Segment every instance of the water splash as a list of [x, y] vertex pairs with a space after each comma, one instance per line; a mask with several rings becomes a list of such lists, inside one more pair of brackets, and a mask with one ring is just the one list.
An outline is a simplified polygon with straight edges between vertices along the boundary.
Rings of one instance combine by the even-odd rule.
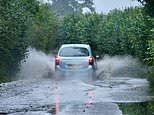
[[111, 56], [113, 57], [106, 55], [105, 54], [104, 58], [99, 61], [98, 62], [98, 68], [97, 73], [101, 73], [102, 71], [101, 80], [102, 78], [111, 77], [146, 77], [146, 76], [148, 69], [147, 67], [142, 64], [136, 59], [135, 59], [131, 56]]
[[[103, 73], [100, 75], [100, 79], [103, 79], [109, 77], [146, 77], [146, 76], [148, 69], [147, 67], [142, 64], [136, 59], [135, 59], [131, 56], [111, 56], [105, 55], [101, 60], [97, 62], [97, 64], [98, 68], [97, 73]], [[20, 78], [25, 78], [27, 79], [36, 78], [34, 79], [38, 78], [51, 77], [51, 79], [54, 75], [54, 56], [50, 54], [51, 55], [46, 55], [46, 54], [40, 51], [38, 51], [32, 48], [29, 48], [29, 53], [28, 57], [25, 62], [21, 64]], [[75, 78], [79, 78], [78, 76]]]
[[36, 79], [37, 78], [49, 77], [53, 77], [54, 71], [54, 59], [53, 57], [55, 56], [50, 55], [46, 55], [46, 54], [40, 51], [38, 51], [32, 48], [29, 48], [28, 57], [25, 62], [24, 61], [21, 65], [21, 69], [20, 67], [21, 70], [19, 74], [20, 78], [30, 79], [32, 78]]

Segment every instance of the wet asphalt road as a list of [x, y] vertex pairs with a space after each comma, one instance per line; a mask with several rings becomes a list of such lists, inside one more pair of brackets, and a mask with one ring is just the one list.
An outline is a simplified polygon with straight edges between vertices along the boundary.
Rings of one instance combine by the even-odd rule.
[[15, 81], [10, 83], [0, 84], [0, 113], [6, 115], [4, 114], [13, 115], [50, 115], [54, 114], [59, 115], [122, 115], [122, 111], [121, 111], [116, 103], [139, 102], [143, 102], [148, 101], [153, 97], [149, 95], [148, 82], [146, 79], [142, 78], [117, 77], [110, 77], [103, 80], [99, 80], [91, 82], [87, 82], [79, 80], [71, 80], [55, 81], [48, 78], [35, 79], [23, 80]]

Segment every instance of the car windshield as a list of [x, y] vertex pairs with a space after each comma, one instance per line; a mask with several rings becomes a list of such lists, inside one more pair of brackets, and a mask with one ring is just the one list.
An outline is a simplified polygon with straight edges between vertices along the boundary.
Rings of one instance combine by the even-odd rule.
[[81, 56], [89, 56], [89, 52], [87, 48], [79, 47], [64, 47], [66, 48], [62, 48], [59, 54], [61, 56], [68, 57]]

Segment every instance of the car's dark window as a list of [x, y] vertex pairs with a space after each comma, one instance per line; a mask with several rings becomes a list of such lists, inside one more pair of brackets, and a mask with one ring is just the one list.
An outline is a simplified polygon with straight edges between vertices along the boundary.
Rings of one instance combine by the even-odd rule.
[[88, 49], [80, 47], [64, 47], [66, 48], [62, 48], [59, 54], [61, 56], [67, 57], [80, 56], [89, 56], [89, 53]]

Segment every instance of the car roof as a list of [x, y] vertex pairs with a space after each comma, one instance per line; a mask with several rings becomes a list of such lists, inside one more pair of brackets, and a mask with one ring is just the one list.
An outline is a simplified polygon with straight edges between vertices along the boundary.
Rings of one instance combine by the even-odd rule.
[[90, 46], [87, 44], [64, 44], [60, 47], [64, 48], [65, 47], [81, 47], [88, 48], [89, 50]]

